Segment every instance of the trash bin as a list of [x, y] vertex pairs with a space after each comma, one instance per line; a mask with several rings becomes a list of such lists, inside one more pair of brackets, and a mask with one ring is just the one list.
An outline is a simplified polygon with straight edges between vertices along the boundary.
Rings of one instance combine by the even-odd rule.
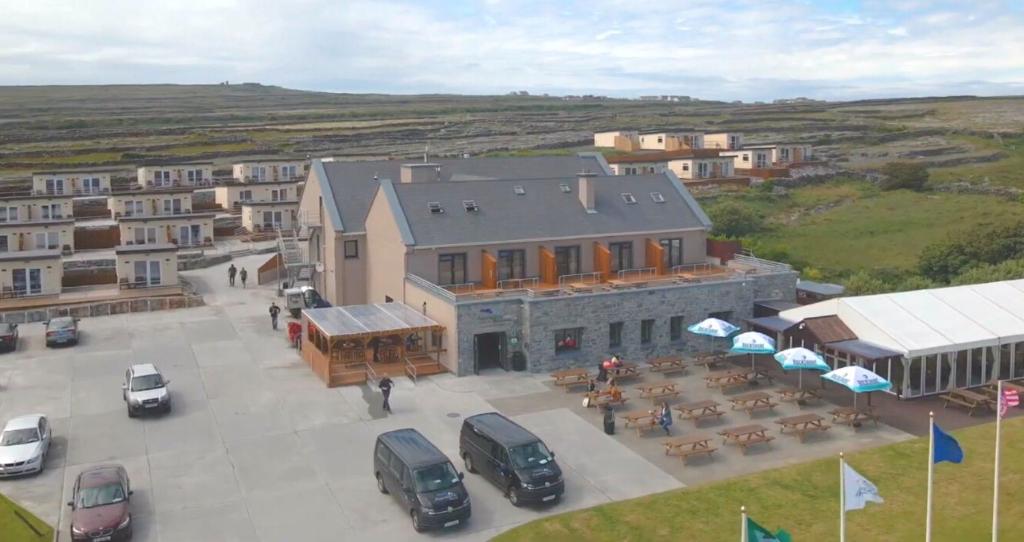
[[606, 406], [605, 409], [603, 424], [605, 433], [612, 436], [615, 432], [615, 420], [613, 411], [610, 407]]
[[513, 371], [526, 371], [526, 362], [525, 357], [521, 351], [515, 351], [512, 355], [512, 367]]

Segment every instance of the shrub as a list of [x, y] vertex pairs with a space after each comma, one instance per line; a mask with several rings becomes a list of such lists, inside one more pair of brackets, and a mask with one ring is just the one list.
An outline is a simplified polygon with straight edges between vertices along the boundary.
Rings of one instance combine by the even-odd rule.
[[880, 186], [883, 190], [907, 189], [917, 191], [924, 188], [928, 181], [929, 175], [927, 168], [923, 164], [906, 162], [890, 162], [883, 167], [881, 172], [884, 177], [881, 181]]
[[712, 233], [718, 235], [730, 238], [737, 238], [760, 232], [764, 229], [764, 219], [756, 210], [749, 206], [733, 201], [725, 201], [711, 208], [708, 213], [713, 225]]

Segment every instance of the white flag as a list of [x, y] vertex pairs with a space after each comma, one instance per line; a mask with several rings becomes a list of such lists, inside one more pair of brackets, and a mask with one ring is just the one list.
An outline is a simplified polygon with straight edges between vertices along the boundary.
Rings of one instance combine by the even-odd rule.
[[884, 503], [884, 499], [880, 495], [876, 486], [858, 473], [852, 468], [848, 464], [844, 464], [845, 506], [845, 511], [858, 510], [864, 508], [868, 502]]

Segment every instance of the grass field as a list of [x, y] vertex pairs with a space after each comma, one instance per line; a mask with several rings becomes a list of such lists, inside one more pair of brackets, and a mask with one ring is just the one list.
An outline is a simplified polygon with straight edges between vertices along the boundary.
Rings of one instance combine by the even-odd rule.
[[[757, 522], [772, 530], [784, 527], [796, 541], [826, 542], [838, 539], [839, 487], [837, 458], [794, 465], [718, 483], [640, 498], [539, 520], [495, 537], [495, 542], [585, 540], [589, 542], [677, 540], [709, 542], [738, 540], [740, 534], [739, 508], [743, 505]], [[928, 439], [917, 439], [854, 454], [847, 458], [851, 466], [877, 486], [886, 503], [847, 513], [847, 540], [852, 542], [913, 541], [924, 539]], [[965, 452], [964, 464], [940, 463], [935, 468], [933, 538], [934, 542], [963, 542], [989, 540], [992, 497], [994, 424], [990, 423], [954, 432]], [[1016, 460], [1024, 453], [1024, 417], [1004, 422], [1000, 509], [1000, 540], [1021, 540], [1020, 518], [1024, 515], [1024, 464]]]
[[[30, 513], [0, 494], [0, 539], [4, 542], [38, 542], [49, 541], [53, 539], [53, 529]], [[38, 535], [30, 528], [16, 515], [15, 510], [43, 535]]]
[[1019, 218], [1020, 203], [992, 196], [900, 191], [882, 192], [866, 182], [844, 182], [798, 188], [779, 198], [753, 192], [739, 197], [763, 213], [769, 225], [769, 230], [753, 237], [755, 245], [788, 252], [794, 260], [821, 270], [828, 276], [841, 275], [856, 269], [910, 269], [916, 264], [921, 249], [930, 243], [942, 240], [952, 233], [983, 224], [1009, 223]]
[[978, 149], [1002, 152], [1006, 157], [998, 161], [946, 167], [933, 168], [930, 173], [931, 181], [938, 184], [961, 181], [976, 184], [990, 183], [995, 185], [1024, 188], [1024, 138], [1006, 138], [999, 140], [969, 136], [959, 136], [959, 140]]

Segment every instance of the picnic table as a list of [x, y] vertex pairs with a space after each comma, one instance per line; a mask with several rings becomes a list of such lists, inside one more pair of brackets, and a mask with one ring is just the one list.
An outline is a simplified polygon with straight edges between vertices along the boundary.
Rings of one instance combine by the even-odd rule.
[[759, 443], [768, 443], [776, 437], [767, 434], [768, 429], [761, 425], [757, 424], [751, 424], [727, 429], [719, 432], [718, 434], [724, 437], [723, 444], [735, 444], [741, 447], [742, 453], [745, 454], [749, 446]]
[[685, 371], [687, 366], [682, 357], [678, 356], [665, 356], [649, 359], [647, 363], [650, 372], [666, 374]]
[[596, 390], [591, 392], [588, 392], [584, 395], [588, 396], [591, 400], [588, 406], [593, 407], [602, 407], [612, 405], [622, 405], [629, 399], [623, 394], [616, 400], [609, 392]]
[[987, 396], [967, 389], [955, 389], [945, 394], [940, 396], [944, 401], [944, 409], [951, 403], [957, 404], [966, 407], [971, 417], [978, 408], [992, 412], [994, 400]]
[[590, 378], [590, 374], [588, 370], [584, 368], [576, 368], [557, 371], [551, 374], [554, 379], [554, 385], [562, 387], [567, 393], [570, 387], [581, 385], [588, 385]]
[[854, 428], [859, 427], [863, 421], [873, 421], [877, 427], [879, 417], [871, 407], [863, 408], [838, 407], [829, 412], [833, 416], [832, 423], [848, 425]]
[[621, 362], [620, 366], [609, 369], [608, 372], [609, 378], [613, 378], [617, 381], [624, 379], [635, 378], [639, 378], [639, 365], [632, 362]]
[[677, 383], [668, 380], [664, 381], [642, 384], [635, 387], [640, 391], [640, 397], [654, 401], [660, 399], [666, 399], [672, 397], [678, 397], [680, 392], [676, 389]]
[[569, 283], [569, 287], [573, 292], [582, 293], [588, 293], [594, 291], [594, 285], [592, 284], [580, 282]]
[[657, 421], [657, 413], [646, 410], [639, 410], [624, 413], [619, 417], [625, 420], [624, 425], [626, 429], [632, 427], [637, 430], [637, 435], [641, 436], [642, 432], [648, 431], [658, 426]]
[[675, 410], [679, 411], [682, 419], [692, 420], [696, 428], [699, 424], [700, 420], [707, 418], [716, 418], [726, 414], [719, 409], [719, 403], [712, 400], [704, 400], [675, 406]]
[[787, 402], [795, 401], [799, 403], [814, 400], [820, 400], [821, 396], [819, 392], [811, 389], [801, 389], [785, 387], [776, 390], [776, 392], [780, 397], [780, 401]]
[[778, 404], [771, 401], [771, 395], [766, 392], [760, 391], [746, 393], [728, 399], [732, 404], [731, 410], [741, 410], [745, 411], [752, 417], [754, 412], [758, 410], [773, 410]]
[[813, 432], [823, 432], [828, 430], [831, 426], [824, 423], [825, 418], [817, 414], [811, 413], [794, 416], [781, 418], [774, 422], [781, 425], [780, 433], [785, 434], [796, 434], [802, 443], [806, 435]]
[[710, 445], [713, 436], [706, 434], [694, 434], [681, 437], [673, 438], [667, 440], [663, 442], [665, 449], [665, 454], [678, 456], [685, 465], [687, 460], [691, 457], [701, 455], [709, 456], [718, 449]]
[[750, 369], [745, 369], [745, 374], [749, 381], [750, 380], [755, 381], [763, 379], [768, 381], [770, 384], [774, 383], [774, 377], [772, 374], [760, 369], [752, 368]]
[[698, 353], [693, 364], [703, 366], [710, 371], [712, 367], [725, 361], [725, 355], [718, 353]]
[[732, 369], [711, 372], [704, 376], [707, 387], [718, 388], [722, 390], [733, 387], [744, 386], [748, 384], [747, 371]]

